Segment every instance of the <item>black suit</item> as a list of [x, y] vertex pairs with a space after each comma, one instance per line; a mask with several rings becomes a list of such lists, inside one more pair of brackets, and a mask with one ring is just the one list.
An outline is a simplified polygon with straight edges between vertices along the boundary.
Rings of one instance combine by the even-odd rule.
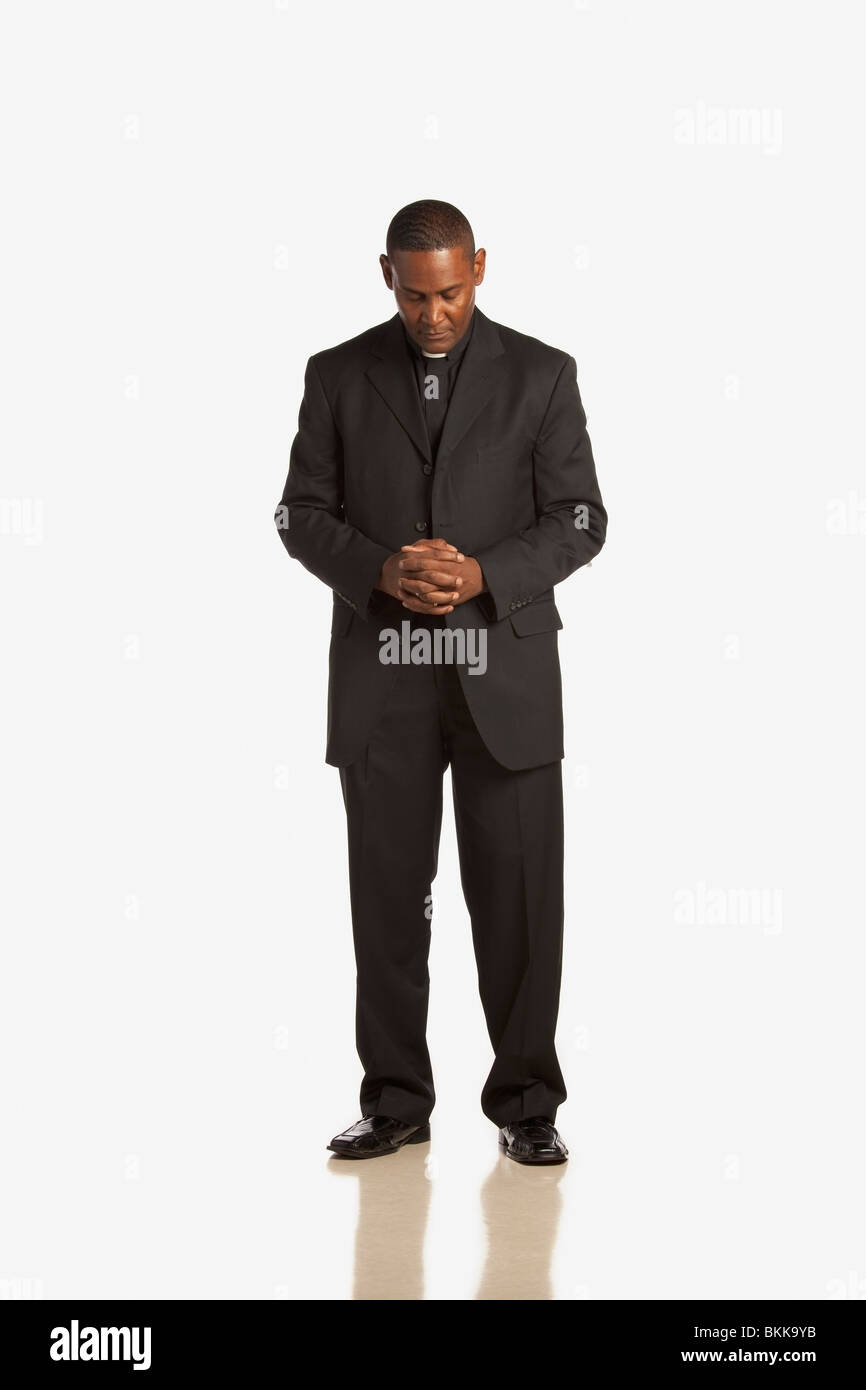
[[[555, 1111], [565, 1093], [553, 1043], [558, 1004], [562, 938], [562, 705], [553, 586], [596, 555], [605, 540], [606, 522], [572, 356], [487, 319], [475, 306], [472, 333], [458, 372], [434, 459], [400, 316], [310, 359], [287, 481], [275, 518], [286, 549], [334, 591], [326, 761], [339, 767], [348, 819], [354, 936], [358, 971], [358, 1046], [365, 1069], [362, 1110], [424, 1123], [434, 1099], [425, 1035], [430, 882], [436, 875], [443, 769], [451, 764], [461, 877], [472, 923], [481, 994], [496, 1059], [482, 1095], [483, 1111], [496, 1122]], [[443, 537], [479, 561], [489, 590], [440, 619], [414, 614], [373, 586], [387, 557], [423, 535]], [[406, 622], [474, 631], [486, 640], [486, 671], [471, 673], [465, 665], [386, 665], [380, 660], [381, 632]]]

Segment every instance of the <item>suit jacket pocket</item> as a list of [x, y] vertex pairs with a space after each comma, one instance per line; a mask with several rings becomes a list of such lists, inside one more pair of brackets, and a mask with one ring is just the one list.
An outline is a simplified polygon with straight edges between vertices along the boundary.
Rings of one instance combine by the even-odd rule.
[[555, 605], [551, 600], [536, 604], [531, 603], [509, 615], [512, 626], [516, 634], [521, 637], [561, 629], [564, 625]]

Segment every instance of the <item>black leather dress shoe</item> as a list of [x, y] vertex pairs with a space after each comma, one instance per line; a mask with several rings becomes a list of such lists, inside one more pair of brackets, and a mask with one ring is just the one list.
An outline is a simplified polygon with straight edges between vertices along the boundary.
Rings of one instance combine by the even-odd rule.
[[333, 1138], [327, 1148], [341, 1157], [363, 1159], [395, 1153], [404, 1145], [424, 1142], [430, 1139], [430, 1124], [418, 1126], [384, 1116], [375, 1115], [363, 1118]]
[[510, 1122], [499, 1130], [499, 1143], [509, 1158], [524, 1164], [556, 1164], [566, 1162], [568, 1155], [568, 1150], [551, 1121], [545, 1117], [533, 1117]]

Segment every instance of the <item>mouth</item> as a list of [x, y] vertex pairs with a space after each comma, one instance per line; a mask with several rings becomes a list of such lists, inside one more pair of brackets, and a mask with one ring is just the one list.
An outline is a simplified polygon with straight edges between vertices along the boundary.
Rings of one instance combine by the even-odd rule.
[[446, 331], [436, 333], [426, 332], [422, 334], [427, 340], [438, 341], [448, 336], [448, 332]]

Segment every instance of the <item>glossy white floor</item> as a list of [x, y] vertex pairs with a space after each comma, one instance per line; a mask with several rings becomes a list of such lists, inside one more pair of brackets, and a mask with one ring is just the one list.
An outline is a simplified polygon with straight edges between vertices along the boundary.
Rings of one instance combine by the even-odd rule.
[[[333, 769], [309, 770], [316, 808], [278, 799], [274, 822], [290, 815], [285, 885], [272, 871], [276, 849], [247, 836], [238, 813], [217, 868], [213, 845], [174, 802], [150, 837], [152, 905], [136, 921], [112, 918], [120, 871], [112, 870], [76, 940], [64, 927], [64, 900], [81, 891], [89, 869], [65, 853], [61, 872], [37, 890], [38, 925], [10, 940], [2, 1015], [18, 1064], [4, 1070], [3, 1111], [8, 1123], [0, 1198], [3, 1288], [8, 1295], [266, 1299], [591, 1299], [852, 1296], [862, 1285], [862, 1133], [846, 1061], [856, 1056], [856, 981], [835, 984], [851, 1004], [816, 1033], [809, 1029], [812, 955], [796, 921], [787, 930], [684, 928], [671, 921], [670, 902], [656, 893], [652, 931], [633, 887], [617, 887], [615, 932], [589, 860], [584, 878], [584, 912], [571, 912], [559, 1039], [570, 1095], [558, 1118], [572, 1157], [563, 1167], [532, 1171], [499, 1156], [495, 1128], [479, 1114], [477, 1097], [489, 1062], [447, 812], [434, 921], [430, 1038], [438, 1089], [432, 1141], [374, 1161], [351, 1163], [328, 1156], [326, 1140], [357, 1117], [351, 962], [344, 870], [316, 871], [327, 855], [319, 821], [340, 811]], [[567, 778], [571, 843], [593, 841], [591, 822]], [[637, 831], [626, 811], [619, 823], [629, 837]]]

